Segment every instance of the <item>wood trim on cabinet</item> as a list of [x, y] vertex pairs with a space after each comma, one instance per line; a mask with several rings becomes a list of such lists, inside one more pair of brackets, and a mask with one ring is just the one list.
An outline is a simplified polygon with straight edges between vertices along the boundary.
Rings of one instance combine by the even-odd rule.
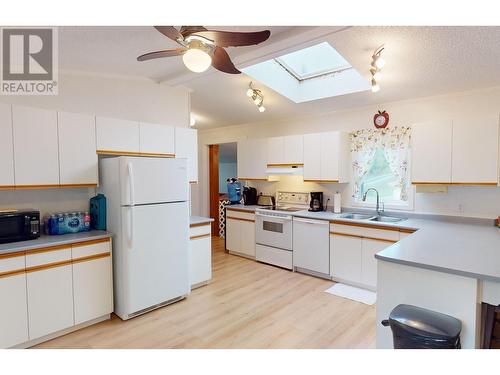
[[97, 155], [103, 155], [124, 156], [132, 156], [149, 157], [170, 158], [175, 158], [175, 154], [159, 153], [146, 153], [140, 152], [124, 151], [102, 150], [96, 150]]
[[363, 239], [367, 239], [377, 241], [387, 242], [390, 243], [395, 243], [399, 241], [386, 239], [372, 237], [366, 236], [349, 234], [337, 232], [330, 232], [330, 235], [337, 235], [341, 236], [358, 238]]
[[72, 244], [72, 247], [80, 247], [95, 244], [99, 243], [110, 242], [110, 238], [108, 237], [106, 238], [98, 239], [81, 242], [79, 242]]
[[417, 231], [418, 230], [413, 229], [409, 229], [401, 228], [398, 230], [402, 233], [409, 233], [411, 234]]
[[16, 190], [24, 190], [43, 189], [56, 189], [60, 188], [61, 185], [57, 184], [49, 184], [45, 185], [17, 185], [13, 188]]
[[269, 180], [265, 178], [252, 178], [238, 177], [239, 180], [248, 181], [259, 181], [266, 182]]
[[13, 190], [15, 189], [15, 185], [1, 185], [0, 188], [0, 190]]
[[240, 218], [236, 217], [227, 216], [226, 219], [236, 220], [248, 222], [255, 222], [255, 220], [253, 219]]
[[416, 182], [412, 181], [412, 185], [438, 185], [457, 186], [498, 186], [498, 182]]
[[207, 222], [209, 223], [200, 223], [190, 224], [190, 228], [205, 226], [206, 226], [210, 227], [212, 222]]
[[17, 269], [19, 270], [14, 270], [0, 273], [0, 279], [3, 278], [14, 276], [18, 275], [23, 274], [26, 272], [25, 269]]
[[39, 271], [70, 265], [72, 264], [72, 260], [66, 260], [68, 261], [64, 261], [49, 263], [40, 265], [26, 268], [26, 273], [38, 272]]
[[36, 249], [26, 251], [26, 255], [29, 256], [35, 254], [45, 253], [48, 252], [66, 250], [70, 250], [72, 246], [72, 244], [65, 244], [63, 245], [59, 245], [47, 247]]
[[82, 184], [62, 184], [58, 186], [61, 188], [95, 188], [98, 186], [97, 183], [87, 183], [89, 184], [84, 183]]
[[204, 234], [192, 236], [191, 235], [190, 240], [194, 240], [208, 237], [211, 237], [211, 234], [207, 233], [209, 234]]
[[339, 183], [339, 180], [323, 180], [309, 179], [305, 179], [302, 181], [306, 182], [310, 182], [320, 183]]
[[13, 258], [18, 257], [24, 256], [26, 255], [26, 251], [24, 250], [20, 251], [18, 251], [5, 254], [0, 254], [0, 260], [3, 259]]
[[401, 228], [382, 226], [384, 225], [379, 225], [368, 223], [348, 223], [341, 221], [334, 220], [330, 221], [330, 224], [335, 224], [339, 225], [350, 226], [368, 228], [379, 229], [399, 232]]
[[103, 258], [110, 257], [111, 256], [110, 252], [105, 252], [107, 253], [102, 253], [84, 257], [77, 258], [72, 260], [72, 263], [80, 263], [95, 260]]
[[267, 167], [269, 168], [290, 167], [302, 167], [305, 165], [302, 163], [285, 163], [281, 164], [267, 164]]

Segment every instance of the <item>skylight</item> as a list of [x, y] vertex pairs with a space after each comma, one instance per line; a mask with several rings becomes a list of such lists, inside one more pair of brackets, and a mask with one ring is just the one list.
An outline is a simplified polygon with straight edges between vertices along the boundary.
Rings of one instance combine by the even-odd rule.
[[327, 42], [322, 43], [244, 68], [242, 71], [254, 79], [267, 86], [293, 101], [298, 103], [363, 91], [370, 90], [370, 83], [358, 73], [342, 55], [338, 52]]

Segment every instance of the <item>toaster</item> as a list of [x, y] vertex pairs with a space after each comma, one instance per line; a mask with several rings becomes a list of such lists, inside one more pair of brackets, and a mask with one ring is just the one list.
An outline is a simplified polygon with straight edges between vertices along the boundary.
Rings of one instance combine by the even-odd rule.
[[273, 196], [269, 195], [263, 195], [261, 194], [258, 196], [257, 205], [262, 206], [274, 206], [275, 204], [275, 199]]

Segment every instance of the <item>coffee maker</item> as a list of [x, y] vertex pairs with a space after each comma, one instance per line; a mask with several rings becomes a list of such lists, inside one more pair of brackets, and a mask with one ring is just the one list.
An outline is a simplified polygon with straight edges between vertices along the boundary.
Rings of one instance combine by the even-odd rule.
[[323, 211], [323, 192], [311, 192], [310, 195], [310, 206], [309, 211], [314, 212]]
[[244, 205], [256, 205], [257, 203], [257, 191], [255, 188], [246, 186], [243, 189], [243, 199]]

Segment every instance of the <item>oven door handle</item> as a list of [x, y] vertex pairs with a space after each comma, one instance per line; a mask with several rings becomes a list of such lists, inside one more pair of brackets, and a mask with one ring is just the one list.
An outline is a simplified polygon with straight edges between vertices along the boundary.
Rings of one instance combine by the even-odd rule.
[[269, 220], [273, 220], [281, 222], [286, 221], [290, 221], [292, 220], [292, 216], [290, 215], [282, 216], [272, 215], [268, 215], [260, 213], [256, 213], [257, 218], [258, 217], [265, 218]]

